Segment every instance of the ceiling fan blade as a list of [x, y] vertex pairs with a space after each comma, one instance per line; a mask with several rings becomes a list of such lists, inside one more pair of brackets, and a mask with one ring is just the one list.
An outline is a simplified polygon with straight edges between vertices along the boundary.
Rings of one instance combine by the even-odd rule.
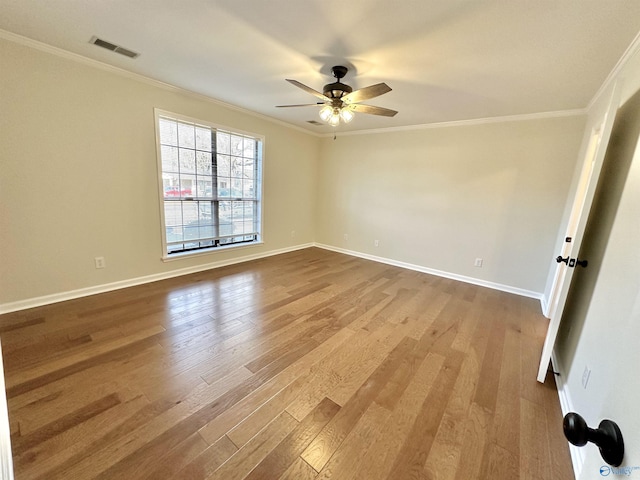
[[353, 91], [340, 99], [344, 102], [350, 104], [355, 103], [376, 97], [381, 95], [387, 93], [392, 90], [387, 84], [383, 83], [376, 84]]
[[348, 107], [356, 112], [363, 113], [391, 117], [395, 116], [398, 112], [397, 111], [381, 107], [367, 105], [357, 104], [352, 104]]
[[286, 79], [288, 82], [309, 93], [324, 101], [332, 102], [330, 101], [332, 100], [321, 93], [295, 80], [290, 79]]
[[282, 108], [295, 107], [299, 107], [314, 106], [325, 105], [325, 103], [321, 102], [316, 102], [318, 103], [304, 104], [282, 105], [277, 105], [276, 108]]

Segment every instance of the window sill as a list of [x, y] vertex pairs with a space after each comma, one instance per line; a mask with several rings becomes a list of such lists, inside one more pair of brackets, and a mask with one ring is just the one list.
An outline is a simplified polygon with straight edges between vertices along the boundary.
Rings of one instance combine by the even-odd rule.
[[183, 252], [170, 255], [165, 254], [162, 258], [162, 262], [170, 262], [184, 259], [210, 255], [223, 252], [227, 252], [233, 250], [240, 250], [254, 247], [264, 245], [264, 241], [258, 241], [240, 245], [233, 245], [216, 247], [188, 252]]

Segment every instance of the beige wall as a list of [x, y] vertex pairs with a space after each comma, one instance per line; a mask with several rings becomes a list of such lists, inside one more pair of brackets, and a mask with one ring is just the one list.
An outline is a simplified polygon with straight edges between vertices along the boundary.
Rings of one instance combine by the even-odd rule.
[[[315, 242], [359, 254], [375, 256], [535, 296], [542, 293], [571, 178], [584, 125], [584, 117], [574, 116], [343, 136], [322, 139], [239, 110], [173, 89], [3, 40], [0, 45], [1, 115], [0, 238], [3, 258], [0, 274], [0, 305], [14, 304], [40, 297], [152, 277], [254, 255], [261, 255]], [[153, 111], [154, 107], [265, 136], [264, 193], [264, 245], [164, 263], [160, 260], [161, 249]], [[108, 268], [95, 270], [93, 258], [104, 255]], [[485, 260], [482, 269], [472, 266], [476, 257]]]
[[[362, 135], [339, 136], [336, 140], [323, 138], [319, 173], [317, 242], [335, 247], [403, 262], [535, 294], [543, 292], [555, 241], [584, 128], [584, 116], [515, 121]], [[483, 268], [473, 267], [475, 258], [483, 258]], [[379, 239], [379, 247], [374, 247], [374, 239]]]
[[[319, 148], [318, 138], [258, 117], [174, 90], [0, 39], [0, 256], [0, 305], [55, 294], [227, 260], [240, 256], [262, 254], [311, 242], [314, 238], [315, 186], [314, 178]], [[154, 107], [265, 136], [264, 183], [264, 245], [165, 263], [161, 262], [161, 242], [154, 120]], [[94, 256], [105, 256], [107, 268], [98, 271], [94, 266]]]

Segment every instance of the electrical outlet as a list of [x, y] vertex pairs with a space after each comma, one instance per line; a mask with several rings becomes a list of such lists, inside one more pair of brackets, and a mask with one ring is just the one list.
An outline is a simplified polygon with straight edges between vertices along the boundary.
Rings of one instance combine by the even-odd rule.
[[374, 241], [374, 247], [379, 247], [379, 241], [380, 240], [376, 239]]
[[104, 257], [95, 257], [94, 260], [96, 269], [102, 269], [106, 267], [106, 263]]
[[344, 236], [344, 240], [347, 241], [348, 241], [348, 234], [345, 233]]
[[585, 365], [585, 366], [582, 377], [582, 382], [581, 382], [584, 389], [586, 389], [589, 381], [590, 377], [591, 370], [589, 369], [587, 365]]
[[481, 258], [476, 258], [475, 261], [474, 266], [477, 267], [482, 267], [483, 265], [483, 259]]
[[295, 230], [292, 230], [291, 233], [291, 238], [295, 238], [296, 233]]

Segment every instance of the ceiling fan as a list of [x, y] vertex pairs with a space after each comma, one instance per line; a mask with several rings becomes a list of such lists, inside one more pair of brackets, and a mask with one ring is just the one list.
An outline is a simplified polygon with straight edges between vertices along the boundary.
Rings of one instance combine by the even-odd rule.
[[375, 106], [360, 104], [359, 102], [373, 98], [389, 92], [391, 88], [383, 82], [353, 91], [352, 87], [339, 81], [348, 73], [348, 68], [343, 66], [334, 66], [331, 70], [333, 75], [338, 81], [325, 85], [321, 93], [295, 80], [285, 79], [290, 83], [319, 98], [322, 102], [308, 104], [288, 105], [278, 105], [277, 108], [295, 107], [316, 106], [324, 105], [319, 112], [321, 119], [333, 126], [337, 126], [341, 120], [346, 123], [352, 120], [355, 112], [392, 117], [399, 112], [389, 109]]

